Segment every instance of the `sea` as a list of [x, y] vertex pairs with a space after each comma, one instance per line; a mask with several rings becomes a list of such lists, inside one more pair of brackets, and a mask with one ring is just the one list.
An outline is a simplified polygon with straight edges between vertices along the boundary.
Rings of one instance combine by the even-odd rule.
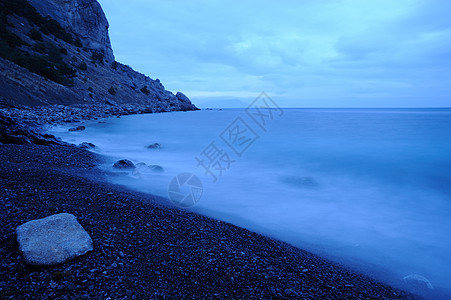
[[[91, 142], [97, 147], [93, 151], [105, 156], [104, 170], [119, 173], [108, 180], [135, 190], [165, 197], [168, 204], [232, 223], [286, 242], [393, 285], [417, 292], [430, 299], [451, 297], [451, 109], [283, 109], [278, 107], [256, 108], [244, 109], [223, 109], [134, 115], [85, 122], [86, 130], [78, 132], [68, 130], [73, 124], [55, 126], [47, 130], [65, 141], [76, 144]], [[132, 170], [117, 170], [112, 167], [115, 162], [126, 158], [138, 166]]]

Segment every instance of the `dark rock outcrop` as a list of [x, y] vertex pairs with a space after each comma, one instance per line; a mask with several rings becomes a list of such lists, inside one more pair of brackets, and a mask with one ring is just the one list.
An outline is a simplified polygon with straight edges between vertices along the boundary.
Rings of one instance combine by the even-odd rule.
[[95, 0], [28, 0], [37, 10], [44, 17], [49, 16], [60, 23], [64, 28], [68, 28], [71, 32], [79, 37], [85, 47], [103, 53], [106, 61], [110, 63], [114, 61], [114, 57], [108, 32], [109, 24], [103, 11], [99, 3]]
[[[129, 113], [146, 113], [172, 111], [184, 111], [197, 109], [183, 93], [174, 94], [166, 89], [158, 79], [152, 79], [145, 75], [135, 71], [130, 67], [115, 61], [108, 34], [108, 22], [99, 3], [95, 0], [23, 0], [0, 3], [0, 14], [6, 18], [0, 18], [0, 26], [2, 37], [6, 37], [4, 41], [0, 40], [0, 108], [28, 106], [57, 105], [84, 105], [91, 106], [104, 104], [120, 108], [126, 105], [132, 105], [134, 110]], [[127, 114], [124, 109], [121, 114]]]
[[0, 143], [3, 144], [21, 144], [19, 145], [28, 144], [48, 145], [55, 144], [64, 144], [64, 143], [56, 139], [55, 136], [47, 134], [42, 134], [35, 131], [13, 119], [0, 113]]
[[181, 92], [177, 92], [176, 96], [177, 98], [178, 99], [183, 102], [188, 103], [190, 103], [190, 101], [188, 97], [184, 94]]
[[130, 160], [124, 159], [122, 160], [120, 160], [115, 163], [114, 162], [113, 168], [120, 169], [135, 169], [136, 167]]

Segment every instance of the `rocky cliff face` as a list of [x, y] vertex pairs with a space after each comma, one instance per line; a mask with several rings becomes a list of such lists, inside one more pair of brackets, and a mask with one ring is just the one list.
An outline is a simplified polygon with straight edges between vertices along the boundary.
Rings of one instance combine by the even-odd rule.
[[79, 37], [86, 48], [104, 53], [106, 61], [110, 62], [114, 61], [114, 57], [108, 33], [109, 24], [103, 11], [99, 3], [95, 0], [28, 0], [37, 10], [44, 17], [49, 16], [60, 23], [65, 28], [66, 28]]
[[16, 0], [0, 2], [0, 106], [9, 107], [56, 104], [61, 105], [81, 104], [86, 105], [137, 105], [145, 108], [145, 111], [158, 111], [193, 110], [197, 109], [183, 93], [179, 92], [175, 94], [165, 89], [160, 81], [135, 71], [130, 67], [115, 61], [108, 33], [108, 22], [98, 2], [94, 0]]

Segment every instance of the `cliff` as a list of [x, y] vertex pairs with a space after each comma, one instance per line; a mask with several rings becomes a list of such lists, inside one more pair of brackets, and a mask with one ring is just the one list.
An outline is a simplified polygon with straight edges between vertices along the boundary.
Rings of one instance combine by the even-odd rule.
[[109, 25], [105, 15], [99, 3], [94, 0], [28, 0], [37, 10], [41, 15], [45, 17], [49, 16], [58, 22], [72, 33], [79, 37], [86, 48], [104, 53], [106, 62], [114, 62], [114, 57], [111, 45], [108, 31]]
[[152, 79], [145, 75], [135, 71], [130, 67], [115, 61], [108, 33], [108, 21], [99, 3], [95, 0], [27, 0], [17, 0], [0, 2], [0, 106], [8, 106], [61, 104], [65, 105], [80, 104], [108, 104], [112, 105], [131, 104], [141, 105], [153, 111], [193, 110], [197, 109], [184, 94], [167, 91], [158, 79]]

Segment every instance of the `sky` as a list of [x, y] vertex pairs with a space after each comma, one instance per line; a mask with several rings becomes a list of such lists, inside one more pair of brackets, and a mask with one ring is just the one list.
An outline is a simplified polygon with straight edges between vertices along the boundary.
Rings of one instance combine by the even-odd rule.
[[245, 106], [262, 92], [266, 92], [280, 107], [451, 107], [451, 0], [292, 0], [269, 1], [243, 0], [239, 1], [211, 0], [176, 1], [130, 0], [99, 0], [110, 23], [110, 36], [116, 60], [154, 78], [159, 78], [167, 89], [174, 92], [183, 91], [197, 106]]

